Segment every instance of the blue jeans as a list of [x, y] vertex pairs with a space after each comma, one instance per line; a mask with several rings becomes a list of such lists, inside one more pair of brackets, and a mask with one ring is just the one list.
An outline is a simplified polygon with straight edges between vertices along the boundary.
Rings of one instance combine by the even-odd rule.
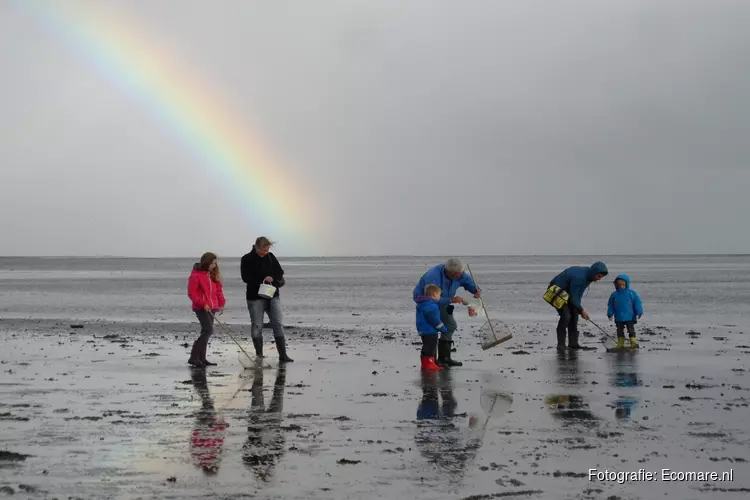
[[251, 338], [256, 339], [262, 339], [262, 331], [263, 327], [264, 313], [268, 314], [273, 333], [274, 339], [284, 339], [283, 319], [281, 305], [279, 296], [272, 299], [265, 299], [247, 300], [247, 304], [251, 320]]
[[441, 333], [440, 336], [441, 340], [451, 340], [453, 334], [457, 328], [457, 323], [452, 313], [448, 313], [448, 307], [453, 308], [452, 304], [448, 306], [440, 306], [440, 316], [441, 320], [448, 330], [448, 333]]

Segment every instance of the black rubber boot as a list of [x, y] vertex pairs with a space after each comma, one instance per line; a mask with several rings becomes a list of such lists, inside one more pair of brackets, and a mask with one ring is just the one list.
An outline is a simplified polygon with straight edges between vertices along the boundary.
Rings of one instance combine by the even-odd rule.
[[286, 352], [285, 339], [283, 338], [275, 338], [277, 348], [279, 355], [279, 362], [293, 362], [294, 360], [289, 357]]
[[557, 332], [557, 349], [562, 351], [566, 349], [566, 333], [562, 331], [562, 335], [560, 332]]
[[206, 355], [207, 345], [204, 345], [203, 349], [202, 350], [202, 354], [201, 361], [204, 366], [217, 366], [217, 363], [215, 363], [211, 362], [206, 359]]
[[252, 339], [255, 350], [255, 352], [257, 357], [263, 357], [263, 339], [261, 338], [254, 338]]
[[438, 345], [438, 359], [437, 364], [447, 367], [461, 366], [464, 364], [461, 362], [455, 361], [451, 359], [451, 348], [453, 341], [440, 339]]
[[[435, 358], [435, 363], [439, 366], [445, 368], [450, 368], [446, 361], [446, 346], [444, 341], [440, 340], [437, 344], [437, 355]], [[448, 343], [447, 347], [450, 348], [450, 344]]]
[[579, 333], [576, 331], [569, 331], [568, 337], [569, 339], [569, 348], [572, 349], [582, 349], [582, 346], [578, 343], [578, 339]]

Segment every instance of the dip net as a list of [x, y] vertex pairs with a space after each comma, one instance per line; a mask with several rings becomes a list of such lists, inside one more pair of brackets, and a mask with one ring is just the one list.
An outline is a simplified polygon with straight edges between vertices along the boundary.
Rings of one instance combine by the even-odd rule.
[[483, 350], [487, 350], [513, 338], [513, 334], [509, 326], [505, 323], [499, 320], [494, 319], [486, 321], [479, 331], [479, 333], [481, 340], [481, 347]]

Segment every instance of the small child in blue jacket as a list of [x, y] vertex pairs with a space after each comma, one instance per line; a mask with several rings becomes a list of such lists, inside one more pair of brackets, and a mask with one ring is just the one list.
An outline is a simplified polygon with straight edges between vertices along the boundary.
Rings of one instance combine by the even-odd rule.
[[637, 346], [634, 326], [643, 314], [643, 309], [642, 302], [638, 294], [634, 290], [630, 288], [630, 280], [628, 276], [624, 274], [619, 274], [614, 281], [615, 290], [611, 295], [608, 302], [608, 310], [607, 315], [611, 322], [613, 318], [617, 327], [617, 333], [618, 347], [624, 347], [624, 331], [627, 327], [631, 347], [636, 348]]
[[416, 309], [416, 324], [417, 330], [422, 340], [421, 361], [421, 368], [427, 370], [441, 370], [444, 368], [435, 363], [435, 357], [437, 352], [438, 338], [438, 333], [447, 333], [448, 329], [441, 321], [438, 302], [440, 299], [442, 292], [440, 287], [433, 284], [425, 286], [425, 296], [421, 296], [416, 299], [417, 304]]

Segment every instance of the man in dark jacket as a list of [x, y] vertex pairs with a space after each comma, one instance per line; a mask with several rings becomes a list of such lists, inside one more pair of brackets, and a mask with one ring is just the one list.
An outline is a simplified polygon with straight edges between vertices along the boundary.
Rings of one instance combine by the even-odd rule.
[[579, 266], [567, 268], [550, 281], [549, 286], [556, 285], [568, 293], [569, 297], [568, 303], [557, 311], [560, 317], [557, 328], [557, 349], [565, 349], [566, 329], [568, 336], [568, 348], [573, 349], [581, 349], [578, 339], [578, 318], [579, 314], [585, 320], [589, 321], [589, 316], [582, 306], [582, 296], [592, 282], [598, 281], [608, 274], [608, 270], [604, 262], [595, 262], [591, 267]]
[[[283, 270], [275, 256], [270, 251], [272, 243], [267, 237], [258, 237], [252, 250], [241, 258], [241, 274], [243, 282], [247, 283], [246, 292], [246, 298], [251, 320], [251, 335], [257, 356], [263, 357], [263, 343], [262, 334], [264, 314], [268, 314], [281, 363], [294, 361], [287, 356], [284, 331], [282, 321], [282, 313], [279, 290], [285, 283]], [[270, 299], [258, 295], [260, 285], [267, 282], [276, 288], [274, 296]]]

